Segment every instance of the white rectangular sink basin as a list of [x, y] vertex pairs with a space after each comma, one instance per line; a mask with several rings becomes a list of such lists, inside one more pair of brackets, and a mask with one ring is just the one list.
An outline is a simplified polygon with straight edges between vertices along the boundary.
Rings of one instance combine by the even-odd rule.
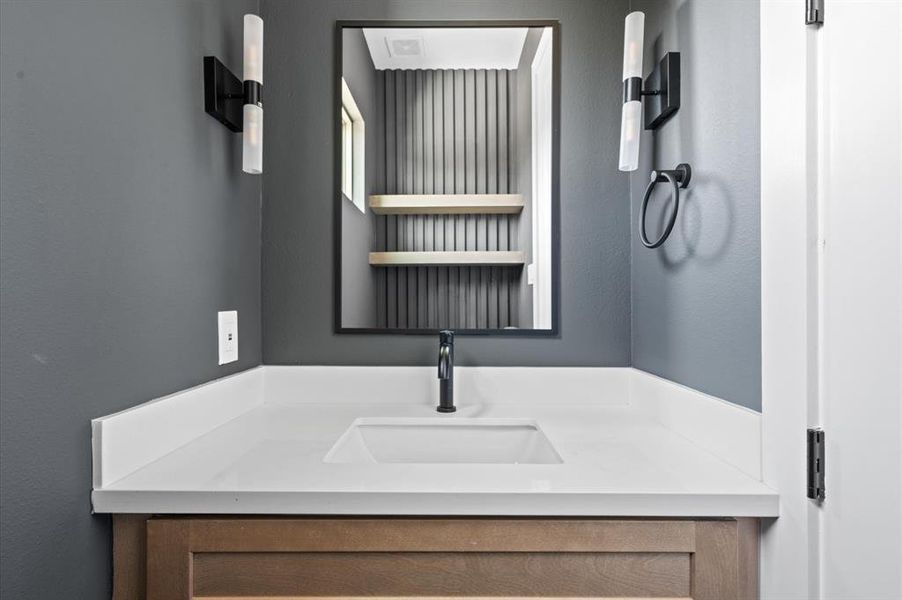
[[429, 464], [556, 464], [564, 462], [535, 421], [525, 419], [450, 418], [362, 418], [356, 420], [338, 440], [323, 460], [328, 463], [366, 463], [371, 464], [394, 463]]

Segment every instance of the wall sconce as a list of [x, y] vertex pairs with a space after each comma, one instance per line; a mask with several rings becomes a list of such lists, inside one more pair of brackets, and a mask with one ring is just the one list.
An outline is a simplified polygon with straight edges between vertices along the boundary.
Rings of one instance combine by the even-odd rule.
[[651, 74], [643, 82], [642, 73], [644, 34], [644, 13], [636, 11], [629, 14], [625, 20], [623, 76], [623, 93], [619, 169], [623, 171], [635, 171], [638, 167], [640, 127], [643, 99], [645, 97], [645, 130], [652, 130], [662, 126], [680, 107], [680, 56], [678, 52], [667, 52]]
[[262, 100], [263, 50], [263, 21], [258, 15], [246, 14], [244, 20], [243, 83], [214, 56], [204, 56], [204, 95], [205, 111], [234, 132], [243, 132], [243, 148], [242, 171], [256, 175], [262, 173], [263, 115]]

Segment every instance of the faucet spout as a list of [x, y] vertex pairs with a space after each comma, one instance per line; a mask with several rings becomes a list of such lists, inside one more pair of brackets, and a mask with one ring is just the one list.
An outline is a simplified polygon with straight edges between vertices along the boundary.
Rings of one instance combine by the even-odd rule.
[[438, 374], [438, 378], [441, 380], [446, 380], [450, 378], [451, 374], [451, 367], [450, 348], [447, 346], [441, 346], [439, 351]]
[[456, 411], [453, 398], [453, 369], [454, 355], [453, 332], [448, 330], [440, 331], [438, 366], [438, 374], [440, 393], [439, 405], [437, 408], [437, 412], [448, 413]]

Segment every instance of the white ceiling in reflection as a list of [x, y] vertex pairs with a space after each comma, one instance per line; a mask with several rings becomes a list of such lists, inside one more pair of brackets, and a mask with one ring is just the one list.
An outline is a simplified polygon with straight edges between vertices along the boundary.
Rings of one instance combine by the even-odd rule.
[[521, 55], [528, 28], [522, 27], [491, 28], [487, 27], [443, 27], [439, 28], [364, 28], [363, 32], [376, 69], [516, 69]]

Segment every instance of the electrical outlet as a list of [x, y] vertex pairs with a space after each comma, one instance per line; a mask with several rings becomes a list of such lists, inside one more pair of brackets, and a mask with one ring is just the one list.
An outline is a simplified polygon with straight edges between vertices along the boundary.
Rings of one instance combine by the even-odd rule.
[[238, 360], [238, 315], [237, 311], [220, 311], [218, 314], [218, 335], [219, 365], [230, 363]]

